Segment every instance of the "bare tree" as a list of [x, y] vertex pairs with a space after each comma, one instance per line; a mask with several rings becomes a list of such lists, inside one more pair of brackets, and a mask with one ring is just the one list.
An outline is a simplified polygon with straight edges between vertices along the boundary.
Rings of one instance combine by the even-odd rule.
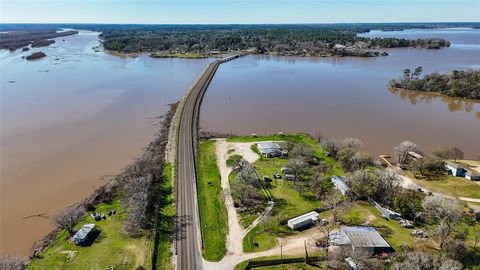
[[22, 270], [26, 268], [26, 262], [27, 262], [25, 258], [17, 256], [5, 255], [0, 255], [0, 270]]
[[363, 144], [364, 143], [360, 140], [356, 138], [346, 138], [342, 140], [341, 144], [342, 148], [350, 148], [358, 151], [359, 150], [362, 148]]
[[368, 170], [358, 170], [354, 172], [347, 175], [346, 179], [350, 184], [352, 190], [357, 196], [362, 197], [366, 197], [371, 196], [375, 193], [378, 186], [378, 180], [376, 176]]
[[55, 224], [61, 228], [66, 230], [71, 234], [75, 233], [74, 232], [74, 227], [79, 220], [85, 215], [85, 211], [82, 207], [74, 206], [73, 206], [66, 209], [55, 216], [53, 220], [54, 224]]
[[332, 232], [335, 228], [335, 224], [333, 223], [329, 223], [321, 225], [320, 222], [318, 222], [316, 227], [317, 227], [319, 231], [323, 236], [323, 237], [318, 240], [323, 242], [323, 248], [324, 246], [326, 256], [330, 255], [329, 254], [329, 250], [330, 238]]
[[310, 187], [314, 192], [317, 198], [318, 199], [319, 199], [324, 195], [325, 189], [325, 177], [323, 173], [318, 172], [314, 174], [314, 176], [310, 179], [309, 183]]
[[401, 184], [402, 180], [400, 176], [395, 172], [391, 170], [375, 170], [375, 174], [378, 179], [378, 184], [376, 190], [376, 194], [375, 199], [383, 204], [390, 206], [393, 206], [395, 198]]
[[295, 180], [294, 178], [295, 183], [297, 182], [300, 175], [305, 169], [307, 165], [307, 164], [304, 158], [302, 157], [298, 157], [296, 158], [291, 160], [287, 163], [286, 167], [290, 169], [294, 175]]
[[404, 141], [394, 148], [394, 154], [396, 155], [398, 159], [398, 163], [402, 164], [406, 164], [407, 163], [408, 153], [411, 151], [415, 151], [417, 147], [418, 146], [414, 143], [410, 141]]
[[462, 208], [458, 200], [439, 196], [431, 196], [426, 198], [423, 204], [424, 211], [427, 218], [438, 225], [436, 230], [439, 238], [440, 248], [443, 250], [445, 247], [446, 242], [448, 238], [454, 230], [462, 215]]
[[329, 152], [332, 157], [336, 157], [336, 156], [338, 152], [341, 148], [341, 144], [338, 139], [332, 138], [325, 138], [327, 139], [322, 139], [321, 144], [324, 150], [328, 152]]
[[452, 155], [453, 158], [456, 163], [457, 159], [461, 159], [465, 156], [464, 155], [463, 151], [458, 148], [455, 147], [451, 149]]
[[333, 190], [327, 194], [324, 198], [323, 202], [324, 202], [325, 207], [329, 208], [332, 214], [333, 219], [334, 223], [338, 221], [338, 216], [342, 209], [344, 205], [343, 206], [344, 201], [342, 197], [337, 191]]
[[289, 156], [293, 158], [301, 157], [306, 158], [311, 157], [313, 152], [312, 151], [311, 147], [303, 143], [297, 143], [289, 152]]
[[441, 257], [435, 254], [415, 251], [416, 252], [409, 252], [403, 257], [401, 261], [397, 261], [392, 265], [392, 269], [397, 270], [448, 270], [459, 270], [463, 269], [463, 265], [460, 262], [443, 257]]

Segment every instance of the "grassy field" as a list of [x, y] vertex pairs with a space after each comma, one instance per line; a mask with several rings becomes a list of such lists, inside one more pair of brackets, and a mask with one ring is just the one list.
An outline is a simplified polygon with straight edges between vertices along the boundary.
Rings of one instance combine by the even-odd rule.
[[[394, 249], [398, 249], [402, 244], [406, 244], [411, 247], [416, 246], [415, 239], [410, 235], [411, 229], [402, 228], [398, 222], [394, 220], [388, 220], [383, 219], [375, 208], [367, 202], [362, 201], [358, 201], [353, 203], [352, 207], [347, 212], [343, 213], [340, 217], [347, 225], [364, 225], [367, 223], [371, 226], [375, 227], [385, 239]], [[321, 215], [328, 215], [328, 211]]]
[[469, 180], [462, 177], [457, 177], [450, 175], [443, 176], [439, 179], [420, 179], [419, 174], [416, 179], [410, 171], [406, 174], [416, 183], [421, 186], [431, 191], [450, 195], [454, 196], [458, 196], [476, 198], [480, 198], [480, 184], [474, 182]]
[[95, 221], [88, 213], [87, 217], [80, 221], [77, 227], [78, 230], [83, 224], [90, 223], [95, 223], [100, 233], [91, 246], [77, 246], [69, 242], [68, 232], [64, 230], [57, 237], [48, 248], [41, 253], [41, 258], [36, 258], [32, 260], [27, 269], [71, 269], [75, 270], [92, 269], [106, 269], [110, 265], [117, 269], [134, 269], [138, 266], [144, 266], [147, 270], [151, 268], [149, 252], [150, 242], [146, 237], [138, 238], [131, 238], [126, 236], [121, 233], [122, 223], [125, 217], [125, 211], [120, 207], [120, 203], [117, 199], [111, 205], [107, 204], [101, 204], [96, 207], [96, 212], [101, 212], [106, 214], [110, 209], [115, 209], [118, 214], [101, 221]]
[[161, 187], [159, 197], [159, 206], [157, 236], [152, 245], [157, 249], [155, 263], [156, 269], [163, 270], [173, 270], [174, 268], [171, 262], [172, 250], [172, 243], [174, 231], [174, 220], [175, 212], [173, 190], [172, 166], [170, 164], [166, 164], [163, 170], [163, 174], [164, 180]]
[[[315, 197], [313, 193], [307, 191], [302, 195], [297, 191], [293, 182], [282, 179], [274, 180], [268, 188], [269, 194], [273, 197], [275, 204], [269, 219], [258, 225], [246, 235], [243, 241], [243, 247], [245, 252], [257, 252], [267, 250], [273, 247], [277, 244], [276, 237], [283, 236], [297, 233], [284, 226], [279, 224], [279, 221], [297, 216], [321, 207], [321, 202]], [[276, 135], [256, 137], [249, 136], [235, 137], [228, 138], [228, 141], [235, 142], [246, 142], [271, 140], [282, 141], [289, 141], [297, 143], [302, 142], [311, 146], [314, 154], [318, 158], [324, 160], [331, 165], [333, 174], [342, 174], [342, 172], [335, 163], [333, 159], [326, 157], [319, 145], [314, 139], [305, 134], [298, 134], [294, 135]], [[254, 163], [255, 168], [259, 176], [271, 176], [275, 173], [279, 173], [282, 167], [287, 164], [288, 159], [282, 158], [268, 158], [262, 157]], [[242, 219], [242, 226], [248, 224], [243, 224], [246, 219]]]
[[202, 252], [204, 259], [211, 261], [219, 261], [224, 255], [226, 251], [226, 236], [228, 232], [227, 211], [224, 202], [221, 185], [221, 177], [216, 163], [215, 146], [215, 141], [202, 141], [200, 144], [196, 167], [197, 169], [197, 182], [200, 223], [203, 239], [204, 248]]
[[[319, 263], [315, 263], [312, 265], [307, 265], [303, 263], [299, 263], [287, 264], [271, 266], [267, 266], [255, 268], [253, 269], [270, 270], [274, 270], [278, 269], [285, 270], [301, 270], [299, 269], [306, 270], [323, 269], [321, 262], [317, 262]], [[254, 261], [258, 261], [267, 260], [278, 259], [281, 257], [279, 256], [270, 256], [266, 257], [261, 257], [253, 259], [251, 260]], [[244, 261], [235, 266], [234, 270], [243, 270], [246, 268], [248, 261]], [[324, 253], [322, 252], [316, 252], [313, 254], [309, 254], [310, 258], [312, 256], [320, 256]], [[300, 256], [290, 256], [286, 255], [288, 256], [283, 256], [283, 258], [297, 258]]]
[[198, 59], [207, 58], [207, 56], [203, 54], [199, 53], [174, 53], [172, 54], [167, 54], [166, 57], [173, 58], [181, 58], [194, 59]]

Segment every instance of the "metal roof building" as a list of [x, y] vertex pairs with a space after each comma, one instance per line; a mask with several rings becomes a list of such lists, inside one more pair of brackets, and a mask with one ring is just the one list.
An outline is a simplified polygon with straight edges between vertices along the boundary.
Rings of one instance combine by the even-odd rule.
[[88, 237], [89, 234], [95, 226], [95, 224], [84, 224], [81, 229], [77, 231], [73, 237], [72, 236], [72, 241], [73, 243], [78, 245], [83, 243]]
[[317, 220], [319, 215], [317, 212], [313, 211], [302, 215], [288, 220], [287, 225], [289, 228], [294, 229], [293, 230], [302, 228], [314, 224]]
[[345, 182], [344, 179], [344, 177], [340, 176], [332, 176], [331, 179], [332, 182], [337, 189], [345, 196], [350, 196], [352, 195], [352, 191], [351, 190]]
[[257, 143], [257, 146], [261, 153], [263, 155], [266, 157], [277, 157], [282, 155], [282, 149], [277, 143], [269, 141], [270, 142], [261, 142]]
[[364, 227], [356, 226], [350, 227], [346, 226], [342, 226], [340, 232], [334, 233], [330, 236], [330, 242], [335, 245], [351, 245], [353, 250], [360, 248], [361, 249], [366, 250], [373, 253], [388, 252], [394, 251], [393, 249], [377, 231], [374, 227]]

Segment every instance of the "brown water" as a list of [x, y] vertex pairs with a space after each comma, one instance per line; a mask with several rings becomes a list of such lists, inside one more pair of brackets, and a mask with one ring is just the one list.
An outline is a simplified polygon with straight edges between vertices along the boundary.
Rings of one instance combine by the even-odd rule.
[[468, 158], [480, 158], [480, 103], [422, 93], [389, 91], [386, 84], [390, 79], [400, 76], [404, 68], [423, 66], [425, 72], [446, 72], [453, 69], [480, 68], [480, 30], [443, 29], [439, 30], [411, 30], [399, 32], [372, 32], [364, 36], [397, 36], [409, 38], [428, 37], [444, 37], [452, 42], [452, 47], [438, 50], [414, 49], [390, 49], [388, 57], [366, 58], [308, 58], [294, 57], [248, 56], [222, 65], [217, 72], [205, 97], [201, 113], [201, 126], [203, 130], [239, 134], [289, 132], [307, 132], [315, 136], [318, 132], [327, 137], [357, 137], [365, 143], [365, 149], [374, 154], [390, 154], [394, 146], [404, 140], [410, 140], [417, 143], [421, 149], [426, 150], [438, 146], [458, 147], [463, 150]]
[[27, 216], [45, 213], [51, 217], [69, 205], [81, 201], [108, 178], [141, 154], [142, 147], [151, 141], [157, 128], [155, 117], [162, 115], [168, 110], [167, 104], [177, 101], [210, 60], [154, 59], [144, 55], [134, 58], [123, 58], [96, 51], [91, 47], [99, 45], [98, 33], [83, 32], [79, 35], [56, 39], [57, 43], [47, 48], [41, 48], [49, 57], [33, 62], [28, 62], [19, 58], [25, 53], [0, 51], [1, 93], [1, 186], [0, 253], [20, 254], [26, 255], [34, 241], [40, 239], [52, 229], [50, 218], [37, 217], [22, 219]]

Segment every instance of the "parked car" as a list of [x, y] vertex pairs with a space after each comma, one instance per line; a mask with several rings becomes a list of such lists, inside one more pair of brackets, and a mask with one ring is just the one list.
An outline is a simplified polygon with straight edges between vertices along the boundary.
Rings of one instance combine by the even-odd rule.
[[412, 228], [414, 227], [408, 220], [404, 219], [401, 219], [398, 221], [401, 226], [401, 227], [408, 228]]
[[275, 173], [273, 176], [274, 179], [281, 179], [282, 177], [279, 173]]

